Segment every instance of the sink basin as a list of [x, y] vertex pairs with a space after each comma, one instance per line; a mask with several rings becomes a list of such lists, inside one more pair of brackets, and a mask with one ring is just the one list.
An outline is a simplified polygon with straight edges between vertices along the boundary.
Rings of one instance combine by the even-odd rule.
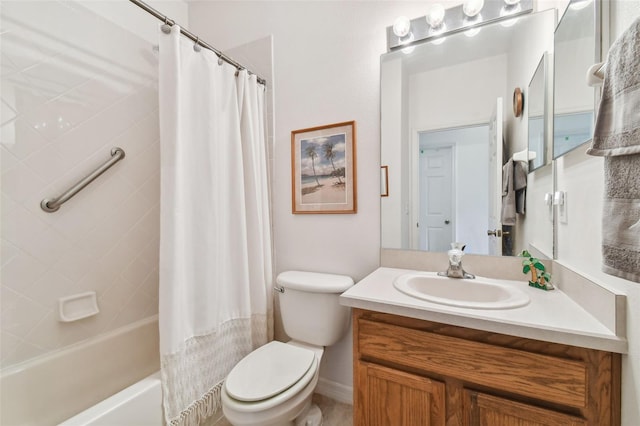
[[506, 284], [496, 280], [479, 277], [475, 279], [458, 279], [439, 276], [431, 271], [422, 273], [411, 273], [402, 275], [396, 278], [393, 283], [395, 288], [401, 292], [413, 297], [431, 302], [458, 307], [478, 309], [510, 309], [520, 307], [528, 304], [530, 300], [529, 295], [515, 286], [519, 283]]

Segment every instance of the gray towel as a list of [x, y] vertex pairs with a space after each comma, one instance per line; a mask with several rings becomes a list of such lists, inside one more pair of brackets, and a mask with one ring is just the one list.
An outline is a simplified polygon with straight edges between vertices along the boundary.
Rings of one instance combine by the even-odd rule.
[[526, 163], [510, 159], [503, 167], [503, 178], [501, 220], [501, 224], [512, 226], [516, 224], [516, 213], [525, 214], [527, 175], [527, 167]]
[[640, 17], [634, 22], [611, 47], [608, 57], [603, 89], [603, 94], [598, 113], [592, 145], [587, 151], [589, 155], [605, 156], [605, 195], [603, 209], [603, 239], [602, 243], [603, 265], [602, 269], [606, 273], [640, 283], [640, 75]]
[[598, 156], [610, 156], [627, 155], [640, 153], [640, 18], [637, 18], [633, 23], [612, 45], [608, 55], [601, 100], [596, 121], [594, 135], [591, 147], [587, 150], [588, 154]]

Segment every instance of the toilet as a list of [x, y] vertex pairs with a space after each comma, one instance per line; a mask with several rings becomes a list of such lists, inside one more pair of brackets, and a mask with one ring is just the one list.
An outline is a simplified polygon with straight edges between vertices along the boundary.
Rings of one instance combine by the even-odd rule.
[[276, 280], [280, 308], [284, 330], [292, 340], [286, 343], [273, 341], [251, 352], [234, 367], [225, 381], [221, 395], [223, 412], [227, 420], [235, 426], [278, 426], [282, 425], [317, 426], [322, 425], [322, 415], [318, 407], [311, 404], [311, 398], [318, 381], [320, 363], [325, 347], [335, 344], [344, 336], [349, 326], [349, 308], [339, 305], [338, 297], [355, 283], [347, 276], [310, 272], [288, 271], [279, 274]]

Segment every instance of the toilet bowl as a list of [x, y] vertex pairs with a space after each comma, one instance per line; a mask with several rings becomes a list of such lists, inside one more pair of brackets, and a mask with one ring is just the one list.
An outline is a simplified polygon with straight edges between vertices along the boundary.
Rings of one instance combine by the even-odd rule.
[[[265, 426], [296, 425], [295, 419], [303, 417], [311, 408], [311, 398], [318, 381], [320, 360], [323, 352], [323, 347], [314, 347], [293, 341], [286, 343], [273, 341], [253, 352], [246, 357], [232, 370], [222, 389], [222, 400], [224, 417], [234, 426]], [[264, 379], [251, 381], [251, 376], [248, 372], [255, 372], [260, 369], [260, 376]], [[319, 426], [321, 422], [315, 423], [311, 421], [308, 426]], [[306, 426], [307, 421], [301, 419], [298, 423]], [[267, 356], [277, 362], [266, 361]]]
[[338, 301], [339, 295], [353, 285], [351, 277], [310, 272], [288, 271], [280, 274], [276, 280], [284, 331], [293, 339], [286, 343], [275, 341], [266, 344], [250, 353], [237, 364], [228, 375], [221, 393], [223, 412], [227, 420], [235, 426], [282, 426], [286, 425], [307, 426], [321, 426], [323, 417], [318, 407], [311, 404], [311, 399], [318, 381], [320, 363], [325, 347], [334, 344], [345, 334], [349, 324], [349, 308], [341, 306]]

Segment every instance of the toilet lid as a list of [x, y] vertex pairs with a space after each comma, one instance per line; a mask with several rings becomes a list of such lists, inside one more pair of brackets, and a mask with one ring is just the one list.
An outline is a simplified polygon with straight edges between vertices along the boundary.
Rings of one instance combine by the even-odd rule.
[[273, 341], [257, 349], [245, 357], [232, 369], [225, 382], [226, 392], [234, 399], [251, 402], [267, 399], [284, 391], [301, 379], [312, 365], [315, 355], [311, 350], [306, 349], [276, 341]]

